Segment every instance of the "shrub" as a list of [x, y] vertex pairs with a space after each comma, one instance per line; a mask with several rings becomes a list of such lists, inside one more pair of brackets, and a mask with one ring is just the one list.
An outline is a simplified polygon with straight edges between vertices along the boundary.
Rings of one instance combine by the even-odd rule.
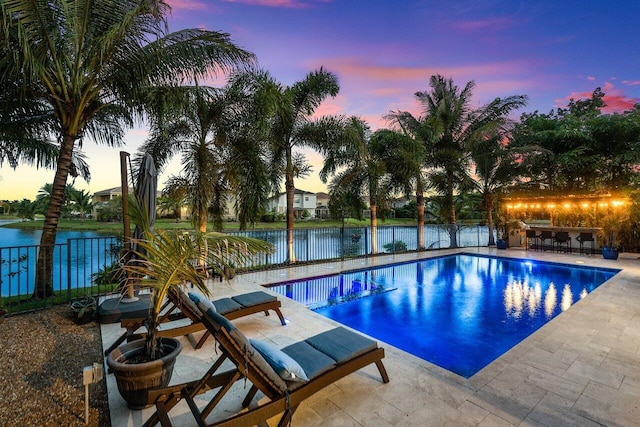
[[393, 241], [392, 243], [388, 243], [383, 246], [386, 252], [394, 252], [392, 253], [407, 251], [407, 244], [402, 241]]

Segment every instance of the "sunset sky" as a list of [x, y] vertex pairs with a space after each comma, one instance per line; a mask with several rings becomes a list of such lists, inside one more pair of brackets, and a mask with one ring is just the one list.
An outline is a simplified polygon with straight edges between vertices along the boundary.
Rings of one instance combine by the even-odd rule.
[[[636, 0], [595, 1], [553, 0], [481, 0], [477, 1], [453, 0], [168, 0], [172, 7], [170, 30], [193, 27], [225, 32], [240, 46], [256, 54], [261, 68], [268, 70], [282, 84], [289, 85], [304, 78], [307, 73], [322, 66], [338, 76], [341, 89], [337, 97], [326, 101], [318, 111], [322, 114], [359, 115], [374, 129], [386, 126], [382, 117], [391, 110], [409, 110], [416, 114], [421, 113], [413, 95], [416, 91], [427, 90], [429, 76], [437, 73], [452, 78], [461, 88], [470, 80], [475, 80], [474, 105], [481, 106], [496, 97], [523, 94], [529, 96], [529, 104], [518, 112], [548, 111], [566, 105], [568, 100], [589, 96], [597, 86], [606, 92], [607, 112], [624, 111], [640, 101], [640, 2]], [[94, 192], [119, 185], [119, 150], [134, 153], [146, 136], [146, 128], [128, 132], [125, 148], [113, 149], [97, 146], [91, 141], [84, 141], [84, 148], [93, 173], [89, 185], [78, 177], [74, 186]], [[37, 170], [21, 164], [14, 172], [5, 163], [0, 171], [0, 200], [35, 199], [38, 189], [53, 179], [53, 170]], [[323, 159], [317, 154], [309, 153], [308, 157], [314, 165], [313, 177], [295, 183], [298, 188], [311, 191], [325, 190], [317, 177]], [[159, 177], [159, 187], [163, 186], [168, 176], [180, 172], [179, 158]]]

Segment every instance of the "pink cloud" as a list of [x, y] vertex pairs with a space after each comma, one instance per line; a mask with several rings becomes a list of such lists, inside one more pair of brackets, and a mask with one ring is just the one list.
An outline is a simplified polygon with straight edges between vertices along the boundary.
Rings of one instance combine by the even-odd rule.
[[640, 80], [623, 80], [622, 82], [623, 84], [631, 86], [640, 85]]
[[595, 81], [597, 79], [593, 76], [588, 76], [587, 79], [591, 81]]
[[528, 65], [520, 61], [492, 63], [455, 67], [403, 67], [373, 64], [369, 63], [360, 59], [346, 58], [337, 58], [322, 61], [326, 68], [337, 73], [342, 77], [359, 79], [366, 78], [378, 80], [391, 80], [395, 81], [406, 80], [417, 80], [426, 81], [431, 75], [440, 74], [446, 77], [452, 77], [456, 80], [468, 76], [476, 76], [472, 79], [477, 81], [484, 76], [494, 76], [501, 74], [512, 75], [520, 70], [526, 69]]
[[173, 9], [192, 10], [205, 10], [209, 7], [205, 4], [197, 0], [167, 0], [167, 2]]
[[325, 3], [331, 0], [221, 0], [229, 3], [234, 3], [250, 5], [270, 7], [279, 8], [306, 8], [312, 6], [312, 3]]
[[[603, 100], [606, 105], [602, 110], [603, 112], [608, 113], [622, 112], [633, 108], [636, 104], [640, 102], [640, 98], [635, 98], [624, 95], [622, 91], [609, 82], [607, 81], [602, 89], [605, 94]], [[571, 99], [577, 100], [590, 98], [593, 92], [572, 92], [571, 94], [560, 101], [565, 103]]]

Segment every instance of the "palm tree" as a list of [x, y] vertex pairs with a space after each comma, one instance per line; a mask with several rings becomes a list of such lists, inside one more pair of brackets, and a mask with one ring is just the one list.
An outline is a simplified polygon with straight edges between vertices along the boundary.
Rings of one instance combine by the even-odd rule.
[[177, 182], [185, 192], [184, 198], [191, 207], [193, 225], [201, 232], [206, 232], [209, 213], [213, 215], [215, 229], [221, 231], [225, 201], [231, 193], [235, 193], [241, 229], [245, 229], [247, 221], [254, 222], [260, 209], [265, 204], [270, 191], [267, 161], [268, 149], [265, 132], [261, 134], [259, 122], [267, 120], [267, 114], [260, 106], [262, 96], [243, 74], [235, 74], [223, 89], [196, 86], [184, 87], [171, 91], [176, 98], [172, 110], [153, 118], [151, 136], [141, 148], [142, 152], [150, 152], [158, 167], [162, 167], [174, 154], [182, 154], [183, 174]]
[[44, 0], [17, 0], [1, 2], [0, 71], [3, 77], [0, 104], [13, 103], [16, 120], [28, 121], [40, 116], [42, 133], [54, 134], [60, 145], [50, 202], [45, 218], [38, 257], [34, 298], [52, 295], [52, 247], [54, 243], [67, 179], [71, 169], [72, 157], [77, 147], [81, 147], [86, 136], [110, 146], [119, 146], [123, 140], [123, 126], [132, 126], [135, 119], [142, 117], [146, 110], [146, 97], [151, 86], [180, 84], [184, 80], [211, 75], [220, 70], [225, 71], [253, 59], [253, 55], [236, 47], [226, 34], [196, 29], [188, 29], [168, 34], [166, 17], [171, 7], [163, 0], [94, 2], [90, 0], [79, 0], [69, 4]]
[[161, 211], [172, 211], [177, 223], [181, 218], [181, 208], [185, 205], [188, 192], [189, 184], [184, 177], [171, 175], [165, 184], [161, 196], [158, 201], [158, 206]]
[[[429, 79], [430, 90], [417, 92], [416, 97], [423, 107], [423, 116], [419, 121], [432, 131], [433, 137], [427, 140], [427, 157], [426, 162], [432, 169], [429, 173], [430, 186], [444, 197], [444, 205], [447, 210], [447, 221], [449, 225], [450, 243], [451, 247], [457, 247], [457, 230], [454, 198], [456, 191], [464, 191], [469, 188], [471, 181], [469, 174], [471, 144], [483, 133], [500, 126], [506, 116], [514, 110], [526, 104], [526, 96], [518, 95], [495, 99], [481, 108], [472, 108], [471, 98], [475, 83], [470, 80], [461, 91], [454, 83], [452, 79], [446, 79], [440, 75], [434, 75]], [[411, 116], [408, 112], [403, 115]]]
[[494, 224], [493, 215], [498, 198], [507, 188], [515, 183], [518, 175], [518, 167], [514, 153], [503, 147], [499, 135], [483, 140], [476, 144], [473, 148], [472, 156], [475, 167], [475, 177], [476, 187], [482, 198], [482, 207], [487, 215], [487, 222], [489, 233], [488, 246], [495, 245], [494, 232]]
[[84, 222], [87, 213], [91, 212], [93, 205], [91, 196], [86, 190], [80, 190], [74, 189], [70, 192], [69, 199], [73, 204], [73, 208], [80, 213], [82, 222]]
[[286, 198], [287, 258], [288, 263], [295, 263], [294, 238], [294, 195], [295, 189], [294, 178], [309, 172], [302, 153], [294, 151], [300, 146], [320, 145], [316, 138], [326, 138], [331, 136], [328, 128], [335, 129], [339, 121], [318, 119], [314, 121], [310, 118], [324, 100], [329, 96], [335, 97], [339, 91], [339, 84], [336, 76], [321, 67], [319, 70], [311, 72], [304, 79], [288, 87], [277, 84], [272, 85], [273, 89], [272, 93], [275, 110], [272, 127], [270, 133], [273, 152], [274, 171], [278, 173], [278, 181], [284, 177]]
[[369, 126], [362, 120], [354, 116], [346, 120], [343, 136], [327, 146], [314, 147], [324, 156], [324, 165], [319, 175], [323, 183], [327, 182], [329, 176], [333, 176], [330, 187], [330, 194], [333, 200], [339, 198], [348, 202], [358, 218], [361, 218], [362, 207], [366, 206], [363, 196], [368, 196], [371, 214], [370, 218], [371, 228], [371, 253], [375, 254], [377, 250], [377, 209], [379, 201], [383, 197], [380, 190], [380, 182], [385, 171], [383, 162], [376, 154], [376, 146], [372, 146], [371, 132]]
[[27, 199], [24, 199], [17, 204], [16, 209], [16, 215], [23, 221], [30, 220], [34, 220], [37, 212], [37, 203], [31, 201]]
[[415, 189], [416, 199], [418, 233], [418, 249], [424, 249], [425, 193], [428, 187], [427, 179], [425, 172], [428, 168], [426, 161], [426, 148], [431, 144], [433, 137], [433, 131], [424, 118], [416, 118], [407, 112], [392, 112], [385, 117], [399, 132], [388, 131], [387, 138], [396, 141], [391, 144], [400, 144], [406, 148], [401, 151], [408, 154], [391, 161], [388, 185], [394, 190], [401, 191], [408, 196], [413, 189]]

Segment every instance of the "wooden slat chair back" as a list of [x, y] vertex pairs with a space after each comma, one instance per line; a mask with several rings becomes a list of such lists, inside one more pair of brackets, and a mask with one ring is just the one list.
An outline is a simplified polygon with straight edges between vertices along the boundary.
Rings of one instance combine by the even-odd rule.
[[[154, 426], [159, 422], [164, 427], [172, 425], [167, 414], [182, 398], [186, 400], [198, 425], [225, 426], [239, 426], [255, 425], [282, 413], [278, 426], [287, 425], [300, 403], [320, 390], [342, 378], [370, 364], [375, 364], [384, 383], [390, 381], [382, 361], [384, 354], [384, 349], [377, 346], [375, 342], [342, 328], [337, 328], [324, 334], [337, 331], [374, 344], [373, 346], [335, 363], [332, 367], [313, 376], [306, 382], [285, 382], [261, 355], [251, 345], [246, 337], [225, 318], [216, 314], [204, 313], [201, 318], [202, 322], [215, 339], [222, 354], [212, 367], [201, 380], [152, 392], [149, 396], [150, 401], [156, 404], [157, 411], [145, 422], [144, 426]], [[248, 407], [258, 391], [262, 392], [270, 401], [220, 421], [209, 424], [205, 423], [206, 418], [235, 382], [243, 378], [251, 383], [251, 388], [242, 403], [242, 407]], [[194, 397], [215, 387], [221, 388], [202, 410], [197, 407]], [[226, 359], [230, 361], [236, 366], [233, 370], [218, 374], [214, 374]], [[323, 335], [323, 333], [299, 343], [303, 344]]]

